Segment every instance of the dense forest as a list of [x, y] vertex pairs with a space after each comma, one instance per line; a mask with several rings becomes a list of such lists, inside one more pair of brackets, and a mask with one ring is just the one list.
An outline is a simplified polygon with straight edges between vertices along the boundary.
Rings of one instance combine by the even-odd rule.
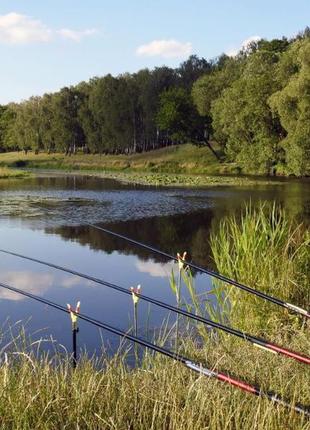
[[70, 156], [78, 151], [102, 154], [134, 153], [189, 142], [199, 145], [206, 145], [213, 151], [213, 141], [222, 148], [222, 160], [236, 162], [241, 170], [265, 174], [310, 175], [310, 28], [294, 37], [253, 42], [232, 58], [224, 54], [210, 61], [193, 55], [176, 69], [163, 66], [152, 70], [144, 69], [132, 74], [125, 74], [115, 77], [109, 74], [103, 77], [96, 77], [87, 82], [82, 82], [75, 86], [62, 88], [59, 92], [31, 98], [20, 103], [12, 103], [0, 107], [0, 151], [27, 150], [65, 153]]

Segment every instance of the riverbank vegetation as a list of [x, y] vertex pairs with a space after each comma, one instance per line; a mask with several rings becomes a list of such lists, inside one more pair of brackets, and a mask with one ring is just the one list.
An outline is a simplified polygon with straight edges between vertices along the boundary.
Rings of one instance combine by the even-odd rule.
[[[39, 359], [33, 351], [40, 343], [26, 344], [22, 335], [21, 340], [14, 343], [14, 349], [2, 345], [0, 373], [0, 428], [7, 429], [95, 428], [120, 429], [210, 429], [277, 430], [281, 428], [299, 430], [309, 429], [309, 421], [303, 416], [214, 380], [193, 373], [179, 364], [159, 355], [154, 355], [146, 351], [140, 367], [131, 369], [126, 365], [126, 356], [135, 352], [126, 341], [115, 358], [104, 358], [99, 362], [81, 359], [76, 370], [72, 371], [69, 358], [59, 356]], [[251, 286], [285, 299], [290, 298], [297, 304], [309, 306], [309, 296], [307, 280], [309, 271], [309, 233], [307, 227], [290, 218], [281, 210], [263, 205], [256, 209], [249, 207], [243, 215], [225, 219], [213, 233], [211, 243], [213, 256], [219, 270]], [[214, 337], [197, 325], [204, 342], [198, 342], [185, 332], [181, 338], [179, 347], [181, 353], [216, 369], [228, 372], [248, 382], [258, 384], [265, 390], [274, 390], [294, 403], [299, 402], [310, 405], [309, 379], [310, 375], [307, 366], [254, 347], [248, 343], [218, 331]], [[308, 354], [310, 347], [309, 327], [302, 320], [257, 299], [252, 301], [245, 292], [236, 292], [230, 288], [230, 296], [233, 306], [227, 309], [226, 315], [235, 327], [241, 327], [254, 334], [260, 334], [275, 342]], [[206, 312], [198, 304], [196, 312]], [[223, 260], [219, 258], [219, 249], [223, 255]], [[162, 334], [159, 343], [166, 338]]]
[[[0, 147], [2, 151], [22, 150], [40, 152], [73, 154], [79, 151], [86, 154], [134, 154], [164, 147], [192, 143], [206, 148], [219, 162], [232, 163], [243, 173], [290, 175], [302, 176], [310, 174], [310, 119], [309, 115], [310, 49], [310, 30], [306, 30], [295, 37], [254, 42], [233, 57], [222, 55], [210, 61], [193, 55], [176, 69], [163, 66], [151, 70], [145, 69], [133, 74], [98, 77], [71, 87], [66, 87], [57, 92], [0, 107]], [[127, 163], [122, 159], [120, 163]]]
[[30, 150], [26, 154], [22, 152], [9, 152], [0, 154], [0, 166], [4, 166], [7, 170], [20, 168], [27, 169], [57, 170], [75, 174], [82, 174], [113, 179], [128, 183], [157, 186], [183, 186], [195, 187], [228, 185], [241, 186], [263, 185], [277, 182], [266, 179], [236, 175], [240, 171], [234, 163], [219, 163], [213, 154], [207, 148], [186, 144], [151, 151], [139, 154], [123, 155], [104, 155], [100, 156], [92, 154], [77, 154], [71, 157], [58, 153], [51, 154], [43, 153], [36, 154]]
[[78, 154], [69, 157], [61, 153], [55, 153], [51, 154], [43, 153], [36, 154], [32, 151], [28, 151], [26, 155], [23, 151], [14, 152], [8, 152], [0, 154], [0, 166], [15, 168], [21, 167], [26, 168], [57, 169], [71, 171], [112, 171], [135, 172], [167, 173], [180, 174], [216, 174], [237, 173], [237, 169], [232, 165], [227, 163], [219, 164], [214, 155], [205, 148], [187, 144], [183, 145], [158, 149], [147, 152], [128, 155], [121, 154], [117, 155], [108, 154], [106, 155], [76, 153]]
[[[219, 228], [211, 237], [211, 246], [214, 259], [218, 271], [228, 277], [239, 280], [244, 283], [275, 297], [281, 296], [284, 301], [291, 303], [299, 303], [302, 308], [309, 309], [310, 297], [309, 283], [310, 275], [310, 231], [306, 224], [287, 215], [286, 211], [275, 205], [261, 204], [257, 207], [248, 205], [243, 216], [231, 216], [224, 218], [220, 224]], [[277, 306], [272, 307], [265, 301], [234, 288], [230, 288], [229, 296], [230, 308], [229, 318], [233, 325], [238, 323], [245, 331], [252, 330], [266, 334], [266, 325], [269, 330], [276, 331], [280, 323], [285, 325], [290, 324], [294, 325], [298, 321], [295, 317]], [[249, 318], [249, 309], [256, 310]]]
[[[309, 420], [280, 406], [273, 405], [270, 401], [247, 394], [224, 384], [194, 373], [184, 367], [161, 356], [146, 355], [140, 368], [129, 369], [125, 363], [125, 355], [95, 363], [88, 360], [81, 360], [76, 370], [72, 372], [70, 358], [40, 360], [30, 353], [23, 350], [23, 354], [7, 354], [6, 359], [1, 365], [0, 370], [1, 395], [0, 400], [0, 428], [5, 430], [14, 429], [51, 429], [60, 428], [115, 429], [119, 430], [136, 429], [160, 429], [167, 428], [176, 430], [227, 429], [257, 430], [264, 429], [277, 430], [281, 428], [299, 430], [309, 429]], [[259, 384], [265, 389], [275, 390], [293, 402], [302, 401], [309, 404], [309, 374], [303, 365], [289, 362], [239, 341], [232, 340], [227, 337], [219, 344], [209, 341], [201, 351], [188, 342], [182, 346], [182, 352], [212, 367], [227, 371], [245, 380]], [[304, 333], [298, 332], [299, 341], [294, 343], [294, 347], [310, 346], [309, 340]]]
[[29, 176], [30, 174], [29, 172], [23, 171], [16, 169], [9, 168], [5, 167], [0, 167], [0, 179], [17, 178], [24, 178]]

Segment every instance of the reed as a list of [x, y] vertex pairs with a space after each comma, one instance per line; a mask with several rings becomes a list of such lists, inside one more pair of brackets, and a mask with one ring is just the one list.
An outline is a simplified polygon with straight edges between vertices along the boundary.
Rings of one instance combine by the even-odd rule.
[[[125, 363], [129, 349], [126, 341], [114, 358], [107, 358], [106, 353], [99, 359], [90, 360], [82, 356], [75, 370], [71, 366], [70, 356], [65, 353], [56, 352], [53, 357], [35, 352], [22, 341], [20, 349], [2, 350], [0, 372], [0, 429], [53, 429], [57, 428], [76, 429], [182, 429], [252, 429], [284, 429], [304, 430], [309, 429], [309, 421], [301, 415], [289, 411], [279, 406], [272, 405], [269, 401], [251, 396], [218, 382], [193, 373], [179, 364], [150, 352], [144, 355], [140, 368], [131, 368]], [[284, 360], [227, 337], [221, 344], [211, 340], [198, 349], [194, 341], [179, 339], [181, 350], [195, 359], [208, 363], [212, 367], [228, 371], [250, 382], [256, 382], [266, 389], [273, 389], [294, 402], [301, 400], [305, 403], [310, 403], [309, 374], [305, 374], [304, 366]], [[297, 341], [310, 348], [309, 336], [302, 332]]]
[[30, 173], [28, 172], [23, 171], [6, 167], [0, 167], [0, 179], [18, 178], [22, 178], [30, 176]]
[[[211, 234], [211, 246], [214, 260], [219, 272], [251, 287], [307, 308], [309, 307], [310, 297], [309, 283], [310, 275], [310, 234], [305, 224], [299, 223], [294, 219], [290, 218], [284, 210], [276, 206], [262, 202], [257, 206], [247, 205], [241, 216], [236, 215], [227, 217], [221, 222], [219, 228]], [[227, 285], [225, 286], [231, 305], [231, 323], [237, 323], [245, 330], [256, 329], [263, 332], [273, 330], [280, 322], [292, 324], [300, 319], [291, 315], [281, 309], [239, 290], [234, 289]], [[223, 287], [223, 283], [215, 283]]]

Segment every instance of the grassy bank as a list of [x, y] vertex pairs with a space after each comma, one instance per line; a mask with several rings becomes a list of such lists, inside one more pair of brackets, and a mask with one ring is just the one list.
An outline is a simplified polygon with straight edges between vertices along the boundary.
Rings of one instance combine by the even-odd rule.
[[176, 173], [197, 173], [204, 174], [227, 173], [233, 173], [233, 167], [228, 164], [220, 164], [208, 148], [198, 147], [189, 144], [185, 145], [164, 148], [139, 154], [125, 155], [97, 155], [76, 153], [76, 155], [68, 156], [59, 153], [53, 154], [40, 153], [36, 154], [30, 150], [26, 155], [23, 151], [0, 154], [0, 165], [5, 165], [11, 167], [28, 167], [50, 169], [87, 170], [123, 170], [155, 172]]
[[6, 167], [0, 167], [0, 179], [18, 178], [22, 178], [27, 177], [31, 174], [28, 172], [19, 170]]
[[[179, 364], [169, 361], [161, 356], [147, 356], [139, 369], [129, 370], [122, 359], [112, 359], [101, 362], [101, 371], [89, 361], [81, 361], [77, 369], [73, 373], [69, 360], [64, 359], [60, 362], [51, 364], [49, 359], [39, 361], [29, 354], [25, 355], [13, 356], [8, 353], [6, 361], [0, 368], [0, 429], [116, 429], [120, 430], [135, 429], [173, 429], [177, 430], [226, 429], [254, 430], [277, 429], [309, 430], [309, 421], [302, 417], [279, 406], [272, 405], [269, 401], [250, 395], [211, 379], [193, 373]], [[215, 345], [210, 342], [200, 351], [188, 342], [184, 352], [192, 357], [208, 363], [213, 367], [233, 373], [244, 379], [261, 385], [265, 389], [274, 389], [294, 402], [301, 401], [310, 404], [309, 377], [304, 366], [283, 360], [240, 342], [233, 342], [227, 338], [219, 345]], [[309, 337], [306, 344], [306, 335], [301, 333], [295, 346], [310, 347]]]
[[[145, 354], [141, 367], [130, 370], [126, 365], [126, 352], [121, 352], [114, 358], [104, 359], [99, 363], [82, 358], [76, 370], [72, 371], [69, 358], [62, 357], [39, 359], [28, 350], [33, 349], [22, 342], [22, 350], [7, 348], [2, 344], [0, 374], [0, 429], [53, 429], [57, 428], [78, 429], [157, 429], [194, 430], [209, 429], [276, 430], [281, 429], [304, 430], [310, 429], [310, 422], [304, 417], [268, 401], [245, 393], [209, 378], [192, 373], [181, 365], [159, 355]], [[293, 299], [295, 304], [309, 306], [309, 287], [307, 281], [309, 266], [308, 252], [309, 232], [305, 226], [298, 225], [281, 211], [263, 206], [255, 210], [250, 208], [241, 218], [227, 218], [212, 236], [212, 250], [219, 269], [225, 273], [269, 293], [273, 293], [279, 297]], [[199, 344], [183, 333], [180, 346], [181, 353], [210, 367], [230, 373], [245, 381], [259, 385], [265, 390], [273, 390], [293, 403], [298, 402], [310, 405], [310, 373], [307, 366], [254, 347], [250, 344], [222, 333], [212, 337], [198, 325], [198, 329], [204, 341]], [[245, 328], [253, 334], [263, 334], [270, 340], [309, 355], [310, 345], [309, 327], [296, 317], [292, 317], [271, 305], [255, 299], [252, 303], [245, 293], [234, 292], [230, 296], [233, 304], [232, 313], [227, 314], [235, 326]], [[206, 309], [198, 305], [195, 311], [205, 314]], [[224, 255], [224, 264], [218, 257], [220, 248]], [[134, 354], [126, 342], [127, 354]], [[264, 305], [265, 318], [260, 317]]]
[[0, 166], [15, 168], [54, 170], [88, 174], [120, 180], [125, 182], [146, 185], [200, 186], [213, 185], [254, 185], [258, 183], [269, 183], [268, 179], [259, 181], [236, 175], [240, 172], [236, 165], [227, 163], [220, 163], [208, 148], [194, 146], [190, 144], [165, 148], [140, 154], [128, 155], [91, 155], [79, 154], [68, 156], [61, 154], [40, 154], [16, 152], [0, 154]]

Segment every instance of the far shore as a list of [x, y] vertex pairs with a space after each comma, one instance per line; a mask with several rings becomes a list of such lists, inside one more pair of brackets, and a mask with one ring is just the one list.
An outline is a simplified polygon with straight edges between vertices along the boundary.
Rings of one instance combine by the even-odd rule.
[[219, 162], [207, 148], [188, 144], [183, 146], [170, 147], [139, 154], [125, 155], [110, 155], [78, 154], [70, 156], [58, 153], [49, 154], [45, 153], [36, 154], [32, 151], [25, 152], [10, 152], [0, 154], [0, 178], [24, 178], [34, 174], [39, 174], [43, 172], [59, 172], [108, 178], [131, 184], [156, 186], [191, 187], [227, 186], [249, 186], [275, 184], [283, 183], [283, 177], [253, 176], [248, 176], [240, 168], [233, 163]]
[[246, 186], [269, 185], [278, 185], [283, 184], [283, 181], [271, 178], [258, 177], [236, 176], [214, 175], [210, 176], [206, 175], [181, 174], [165, 173], [132, 172], [110, 171], [106, 170], [102, 171], [82, 170], [50, 169], [40, 169], [34, 168], [27, 170], [27, 173], [42, 175], [64, 174], [69, 175], [94, 177], [106, 179], [112, 179], [127, 184], [147, 186], [180, 187], [198, 187], [221, 186]]

